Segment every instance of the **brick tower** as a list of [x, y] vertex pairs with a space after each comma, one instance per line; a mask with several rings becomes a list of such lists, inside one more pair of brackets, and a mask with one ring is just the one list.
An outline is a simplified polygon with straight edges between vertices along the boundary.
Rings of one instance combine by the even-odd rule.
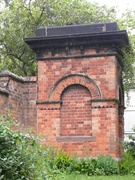
[[37, 29], [36, 37], [32, 38], [24, 38], [25, 42], [33, 49], [37, 56], [38, 62], [38, 98], [37, 102], [38, 112], [38, 133], [40, 133], [47, 136], [47, 141], [52, 144], [59, 147], [72, 154], [77, 154], [80, 156], [91, 157], [95, 157], [102, 153], [105, 154], [109, 154], [116, 158], [120, 158], [122, 154], [122, 150], [121, 146], [124, 132], [123, 112], [124, 108], [123, 99], [122, 72], [122, 54], [120, 49], [128, 44], [128, 37], [126, 31], [122, 30], [119, 30], [116, 23], [106, 23], [102, 24], [82, 25], [77, 25], [61, 27], [41, 28]]

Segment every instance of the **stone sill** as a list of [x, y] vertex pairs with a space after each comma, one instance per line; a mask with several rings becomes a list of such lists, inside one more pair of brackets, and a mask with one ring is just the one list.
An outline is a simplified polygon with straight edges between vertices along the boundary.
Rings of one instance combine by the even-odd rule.
[[94, 136], [60, 136], [58, 137], [57, 138], [57, 142], [95, 142], [96, 141], [96, 137]]

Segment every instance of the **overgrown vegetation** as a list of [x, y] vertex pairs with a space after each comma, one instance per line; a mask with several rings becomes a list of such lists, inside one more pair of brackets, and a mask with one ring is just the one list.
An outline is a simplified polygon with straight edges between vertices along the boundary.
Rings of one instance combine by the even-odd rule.
[[59, 169], [63, 171], [65, 171], [65, 170], [70, 173], [77, 172], [75, 173], [83, 174], [87, 174], [88, 176], [97, 175], [108, 175], [119, 174], [119, 169], [118, 164], [111, 156], [107, 156], [101, 155], [96, 159], [85, 159], [83, 158], [79, 159], [76, 157], [70, 157], [66, 154], [65, 153], [61, 153], [57, 155], [55, 159], [55, 164], [57, 167]]
[[10, 115], [6, 115], [6, 116], [2, 115], [1, 117], [0, 115], [0, 180], [34, 180], [55, 179], [53, 174], [57, 173], [58, 169], [54, 168], [53, 158], [54, 156], [54, 149], [49, 147], [50, 146], [41, 146], [37, 138], [28, 134], [24, 134], [19, 131], [17, 131], [11, 130], [11, 126], [13, 129], [16, 125], [13, 121], [13, 120]]
[[110, 156], [101, 155], [95, 159], [78, 158], [77, 156], [70, 156], [66, 153], [61, 150], [48, 146], [47, 144], [41, 145], [40, 144], [39, 138], [36, 137], [29, 134], [24, 134], [19, 131], [14, 130], [16, 125], [10, 115], [1, 115], [0, 118], [0, 180], [57, 180], [66, 179], [66, 175], [70, 177], [69, 174], [78, 174], [86, 176], [100, 176], [123, 175], [135, 175], [135, 144], [133, 144], [134, 138], [131, 138], [132, 142], [127, 142], [125, 146], [126, 147], [126, 151], [124, 155], [124, 159], [121, 161], [117, 161]]
[[[124, 149], [132, 155], [135, 160], [135, 134], [131, 134], [131, 135], [128, 136], [129, 140], [130, 141], [125, 141], [124, 144]], [[133, 127], [133, 132], [135, 133], [135, 127]]]

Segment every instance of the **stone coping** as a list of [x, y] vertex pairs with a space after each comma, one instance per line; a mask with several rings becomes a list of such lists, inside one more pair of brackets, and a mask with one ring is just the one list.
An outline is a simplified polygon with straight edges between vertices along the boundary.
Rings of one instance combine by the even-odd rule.
[[0, 72], [0, 77], [10, 77], [18, 81], [23, 82], [36, 82], [37, 81], [37, 77], [35, 76], [24, 77], [20, 77], [13, 73], [7, 70], [3, 70], [5, 71]]
[[8, 95], [10, 94], [9, 91], [4, 88], [0, 87], [0, 95], [2, 93]]

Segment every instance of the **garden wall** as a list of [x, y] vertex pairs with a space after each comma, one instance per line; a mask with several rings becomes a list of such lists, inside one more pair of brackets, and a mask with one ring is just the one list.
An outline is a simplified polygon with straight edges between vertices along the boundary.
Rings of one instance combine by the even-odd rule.
[[21, 78], [12, 73], [8, 71], [4, 71], [0, 73], [0, 113], [7, 113], [9, 109], [11, 113], [14, 116], [17, 121], [22, 123], [24, 126], [24, 128], [34, 128], [34, 132], [36, 130], [37, 126], [37, 109], [36, 105], [37, 95], [37, 77], [29, 77]]

